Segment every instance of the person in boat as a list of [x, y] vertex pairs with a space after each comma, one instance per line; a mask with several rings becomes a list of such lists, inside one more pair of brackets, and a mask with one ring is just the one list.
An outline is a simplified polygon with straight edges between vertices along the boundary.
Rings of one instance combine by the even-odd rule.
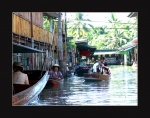
[[51, 75], [53, 71], [52, 68], [53, 67], [49, 68], [49, 70], [48, 74]]
[[52, 67], [52, 71], [48, 74], [50, 74], [50, 78], [53, 77], [51, 78], [60, 79], [58, 80], [64, 79], [64, 78], [60, 70], [60, 66], [58, 64], [54, 64]]
[[74, 67], [74, 71], [75, 69], [74, 74], [74, 76], [77, 72], [78, 74], [78, 68], [80, 68], [79, 64], [77, 63]]
[[93, 73], [100, 73], [99, 65], [98, 64], [94, 66], [96, 66], [96, 69], [93, 69]]
[[[99, 62], [95, 63], [93, 66], [93, 70], [94, 74], [96, 72], [101, 72], [102, 75], [105, 67], [106, 68], [107, 68], [110, 73], [109, 67], [108, 69], [107, 64], [107, 62], [105, 62], [105, 57], [101, 57]], [[97, 68], [97, 66], [98, 66], [98, 67]]]
[[67, 74], [71, 74], [71, 72], [68, 66], [68, 64], [66, 64], [66, 72]]
[[104, 66], [104, 70], [103, 74], [111, 75], [109, 74], [111, 74], [109, 68], [105, 68]]
[[99, 62], [96, 62], [93, 66], [93, 72], [97, 72], [97, 66], [99, 66], [99, 70], [102, 71], [102, 67], [104, 66], [105, 58], [103, 57], [101, 57]]
[[13, 84], [24, 84], [29, 85], [29, 82], [28, 75], [23, 73], [23, 64], [20, 62], [14, 62], [13, 65]]

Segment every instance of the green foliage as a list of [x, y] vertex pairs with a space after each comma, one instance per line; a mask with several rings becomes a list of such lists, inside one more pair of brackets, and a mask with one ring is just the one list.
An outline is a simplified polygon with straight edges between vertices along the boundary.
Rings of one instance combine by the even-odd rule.
[[43, 19], [43, 28], [47, 30], [50, 30], [50, 18], [48, 16], [44, 16]]
[[90, 21], [88, 20], [90, 19], [84, 19], [84, 15], [81, 13], [79, 12], [76, 14], [75, 21], [70, 21], [68, 22], [68, 26], [69, 30], [68, 28], [68, 34], [72, 36], [76, 39], [80, 39], [86, 36], [86, 33], [90, 32], [89, 28], [87, 27], [90, 26], [90, 25], [84, 22], [81, 21], [86, 20]]
[[[70, 45], [75, 46], [75, 43], [74, 43], [76, 39], [87, 38], [89, 41], [89, 45], [94, 46], [96, 46], [97, 49], [116, 49], [127, 43], [137, 37], [137, 22], [136, 18], [129, 19], [128, 24], [121, 24], [121, 20], [120, 22], [116, 17], [114, 13], [111, 14], [111, 18], [107, 21], [111, 23], [111, 27], [110, 25], [108, 26], [106, 25], [95, 27], [93, 25], [86, 23], [88, 22], [83, 22], [80, 20], [90, 20], [88, 19], [84, 19], [84, 14], [80, 13], [77, 13], [76, 16], [75, 21], [67, 21], [67, 25], [69, 29], [67, 31], [68, 36], [74, 37], [72, 41], [71, 40]], [[135, 22], [134, 23], [136, 24], [129, 24], [131, 23]], [[111, 28], [113, 29], [108, 29]]]

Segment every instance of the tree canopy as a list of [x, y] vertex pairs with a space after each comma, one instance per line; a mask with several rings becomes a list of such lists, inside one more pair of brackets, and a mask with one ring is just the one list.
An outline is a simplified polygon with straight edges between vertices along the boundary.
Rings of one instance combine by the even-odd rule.
[[[135, 23], [136, 24], [131, 24], [131, 20], [126, 23], [127, 24], [122, 24], [121, 21], [118, 20], [114, 13], [111, 14], [111, 18], [107, 20], [111, 25], [109, 26], [106, 25], [94, 27], [94, 26], [87, 22], [81, 22], [84, 21], [90, 21], [89, 19], [85, 19], [84, 16], [84, 14], [78, 12], [77, 14], [76, 12], [76, 16], [74, 20], [69, 20], [67, 23], [68, 30], [67, 31], [68, 36], [74, 37], [73, 41], [70, 42], [74, 43], [77, 40], [84, 38], [87, 38], [90, 46], [96, 46], [97, 49], [116, 49], [127, 43], [137, 37], [137, 22], [136, 18], [132, 19]], [[111, 26], [111, 28], [109, 27]]]

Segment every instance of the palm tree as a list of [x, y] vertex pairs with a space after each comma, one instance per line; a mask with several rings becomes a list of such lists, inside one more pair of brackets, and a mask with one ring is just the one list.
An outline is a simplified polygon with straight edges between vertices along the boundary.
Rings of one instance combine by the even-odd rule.
[[[128, 24], [130, 25], [125, 24], [123, 27], [127, 30], [124, 31], [124, 35], [123, 36], [127, 41], [128, 42], [132, 40], [137, 37], [137, 25], [136, 20], [134, 24]], [[131, 23], [129, 20], [128, 23]], [[132, 20], [132, 22], [133, 22], [133, 21]]]
[[86, 33], [90, 31], [88, 27], [89, 26], [91, 26], [85, 22], [81, 22], [85, 20], [87, 21], [91, 21], [88, 19], [84, 19], [83, 15], [84, 16], [85, 15], [79, 12], [76, 14], [75, 20], [74, 21], [70, 21], [68, 22], [68, 26], [69, 30], [68, 28], [68, 34], [70, 34], [71, 35], [77, 39], [78, 39], [82, 38], [86, 36]]
[[91, 25], [92, 30], [91, 28], [90, 32], [87, 33], [87, 36], [89, 40], [89, 45], [94, 46], [96, 46], [98, 50], [99, 49], [104, 48], [104, 42], [102, 40], [108, 32], [107, 29], [106, 31], [107, 26], [95, 27]]
[[114, 49], [116, 49], [120, 47], [124, 44], [127, 43], [127, 40], [124, 36], [124, 30], [119, 29], [117, 28], [121, 27], [121, 25], [116, 23], [121, 23], [119, 22], [121, 21], [116, 18], [114, 13], [111, 14], [111, 19], [108, 20], [111, 24], [112, 22], [112, 26], [111, 27], [115, 29], [113, 30], [114, 29], [109, 29], [112, 30], [108, 32], [110, 33], [105, 37], [107, 37], [106, 40], [107, 48]]

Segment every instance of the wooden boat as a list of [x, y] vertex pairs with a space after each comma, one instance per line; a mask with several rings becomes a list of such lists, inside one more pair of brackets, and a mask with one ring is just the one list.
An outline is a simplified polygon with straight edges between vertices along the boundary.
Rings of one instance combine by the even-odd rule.
[[83, 77], [84, 75], [84, 80], [93, 81], [97, 81], [106, 80], [110, 78], [110, 75], [106, 74], [90, 73], [84, 73]]
[[18, 93], [30, 87], [30, 85], [18, 84], [13, 84], [13, 94]]
[[54, 86], [58, 85], [63, 84], [64, 80], [65, 79], [61, 79], [59, 80], [53, 77], [50, 77], [46, 85], [47, 86], [49, 86], [54, 85]]
[[[34, 71], [28, 71], [30, 74], [29, 75], [29, 82], [30, 86], [27, 87], [29, 88], [25, 88], [25, 86], [23, 91], [22, 91], [18, 91], [18, 93], [14, 93], [14, 95], [12, 97], [12, 104], [13, 106], [18, 105], [16, 106], [20, 105], [22, 106], [27, 105], [31, 102], [36, 99], [45, 86], [47, 82], [49, 77], [48, 72], [47, 70], [42, 77], [43, 78], [38, 79], [40, 78], [34, 79], [36, 78], [31, 79], [30, 76], [31, 78], [30, 73], [32, 76], [33, 76], [38, 72]], [[21, 86], [20, 84], [19, 87], [20, 85], [19, 89], [21, 90], [21, 89], [24, 85]], [[15, 87], [14, 85], [14, 90], [18, 87], [17, 84]]]
[[[43, 69], [46, 59], [46, 55], [44, 61], [42, 68], [40, 69], [42, 70], [33, 70], [23, 71], [28, 75], [29, 83], [30, 85], [13, 84], [12, 85], [13, 91], [12, 100], [12, 104], [13, 106], [17, 105], [18, 107], [18, 105], [22, 106], [27, 105], [34, 100], [38, 98], [38, 96], [40, 93], [44, 88], [49, 78], [49, 76], [48, 71], [44, 71]], [[21, 45], [13, 42], [13, 53], [46, 53], [40, 50], [34, 49], [27, 46]]]

